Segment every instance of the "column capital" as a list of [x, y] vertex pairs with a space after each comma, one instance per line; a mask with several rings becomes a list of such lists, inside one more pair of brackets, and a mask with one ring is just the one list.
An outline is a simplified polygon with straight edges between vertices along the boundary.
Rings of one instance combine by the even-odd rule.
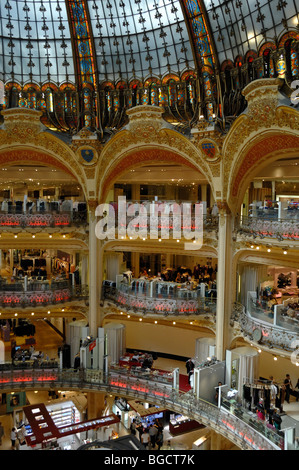
[[88, 199], [87, 203], [88, 209], [88, 210], [93, 212], [95, 211], [97, 206], [98, 206], [98, 201], [94, 199]]
[[225, 201], [216, 201], [217, 207], [220, 215], [226, 215], [231, 213], [231, 211], [229, 207], [227, 202]]

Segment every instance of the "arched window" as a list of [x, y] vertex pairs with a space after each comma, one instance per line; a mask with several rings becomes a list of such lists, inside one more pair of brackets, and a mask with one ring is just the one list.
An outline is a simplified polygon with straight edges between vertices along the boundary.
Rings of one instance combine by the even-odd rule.
[[157, 84], [154, 82], [153, 81], [150, 85], [150, 94], [149, 98], [150, 100], [150, 104], [154, 106], [158, 106], [159, 102], [158, 91]]
[[171, 79], [170, 79], [168, 83], [168, 102], [170, 107], [174, 107], [176, 103], [177, 94], [176, 93], [176, 84], [175, 80]]
[[54, 111], [53, 94], [52, 90], [49, 88], [47, 88], [46, 93], [46, 105], [48, 112], [53, 113]]
[[264, 67], [264, 77], [267, 78], [273, 78], [275, 74], [274, 73], [274, 67], [273, 60], [271, 56], [271, 49], [265, 49], [263, 53]]
[[290, 39], [289, 39], [285, 42], [285, 46], [286, 68], [287, 78], [292, 79], [298, 76], [299, 75], [298, 58], [298, 54], [294, 48], [295, 42], [291, 37]]

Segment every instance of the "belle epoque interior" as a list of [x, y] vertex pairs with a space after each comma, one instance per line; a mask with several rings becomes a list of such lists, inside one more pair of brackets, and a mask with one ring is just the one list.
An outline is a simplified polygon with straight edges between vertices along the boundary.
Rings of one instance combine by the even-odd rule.
[[[50, 380], [48, 390], [72, 390], [73, 394], [84, 390], [86, 403], [75, 423], [107, 416], [106, 422], [88, 425], [94, 433], [85, 443], [107, 441], [101, 426], [117, 423], [115, 407], [105, 412], [107, 396], [156, 405], [171, 411], [169, 429], [181, 416], [202, 426], [187, 449], [297, 449], [299, 409], [296, 386], [299, 375], [297, 353], [299, 334], [299, 91], [299, 27], [298, 4], [292, 1], [128, 0], [2, 0], [0, 6], [0, 247], [1, 393], [8, 395], [26, 393], [26, 402], [11, 407], [9, 424], [18, 426], [20, 417], [27, 423], [26, 447], [48, 447], [59, 439], [53, 430], [51, 438], [32, 431], [33, 392]], [[150, 237], [150, 204], [186, 204], [192, 208], [202, 203], [203, 244], [186, 249], [186, 225], [182, 222], [182, 237], [178, 236], [170, 214], [166, 228], [159, 218], [158, 237]], [[124, 227], [116, 226], [115, 237], [98, 238], [96, 229], [101, 218], [97, 208], [104, 203], [119, 217], [119, 197], [125, 198], [125, 210], [143, 206], [149, 211], [142, 230], [135, 218], [135, 236], [130, 236]], [[191, 357], [195, 367], [188, 384], [185, 361]], [[79, 383], [74, 365], [77, 354], [84, 377]], [[284, 382], [288, 373], [292, 382], [290, 401]], [[32, 345], [42, 353], [33, 361], [28, 351]], [[143, 376], [143, 361], [149, 357], [154, 361]], [[221, 382], [221, 402], [215, 401], [215, 387]], [[272, 416], [279, 413], [284, 424], [277, 428]], [[1, 422], [8, 413], [2, 398]], [[126, 414], [120, 422], [130, 435]], [[258, 416], [259, 406], [263, 408], [264, 418]], [[114, 438], [122, 434], [113, 428]], [[194, 217], [188, 221], [194, 229]]]

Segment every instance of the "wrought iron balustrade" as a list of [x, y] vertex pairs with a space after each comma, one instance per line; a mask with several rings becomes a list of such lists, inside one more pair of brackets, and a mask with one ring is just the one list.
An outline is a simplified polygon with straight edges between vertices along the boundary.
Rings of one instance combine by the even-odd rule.
[[145, 314], [147, 313], [160, 314], [165, 316], [170, 315], [189, 315], [193, 314], [197, 315], [202, 314], [208, 314], [214, 317], [216, 313], [216, 292], [214, 291], [212, 297], [200, 297], [197, 291], [186, 291], [185, 294], [177, 295], [166, 295], [164, 299], [162, 295], [159, 297], [150, 297], [146, 295], [131, 293], [129, 292], [130, 288], [128, 285], [126, 292], [124, 289], [118, 289], [113, 286], [103, 286], [103, 296], [104, 300], [112, 300], [118, 307], [129, 310], [133, 310], [137, 312]]
[[0, 284], [0, 304], [2, 308], [13, 308], [18, 307], [22, 308], [31, 307], [41, 307], [79, 300], [83, 300], [88, 298], [88, 286], [78, 285], [71, 285], [71, 283], [67, 281], [54, 281], [50, 284], [46, 281], [34, 281], [33, 285], [28, 284], [26, 289], [24, 283], [20, 282], [13, 284]]
[[299, 240], [299, 223], [297, 220], [279, 219], [262, 218], [248, 217], [243, 216], [236, 220], [236, 230], [239, 235], [247, 236], [255, 238], [257, 237], [262, 238], [276, 238], [280, 241], [285, 240]]
[[232, 312], [232, 319], [239, 323], [244, 335], [253, 341], [253, 332], [256, 330], [261, 332], [261, 336], [258, 344], [271, 348], [276, 348], [282, 350], [291, 352], [294, 351], [298, 344], [299, 340], [299, 332], [289, 330], [278, 326], [272, 325], [262, 320], [252, 317], [242, 304], [235, 303]]
[[29, 369], [13, 368], [6, 370], [0, 370], [0, 390], [22, 390], [58, 388], [77, 390], [100, 391], [147, 401], [160, 405], [170, 410], [187, 415], [222, 434], [242, 448], [248, 450], [278, 450], [284, 448], [284, 438], [276, 432], [261, 426], [257, 427], [255, 422], [250, 422], [242, 416], [236, 414], [234, 410], [218, 407], [202, 399], [198, 398], [191, 392], [184, 393], [179, 390], [171, 388], [166, 385], [159, 385], [153, 380], [138, 380], [134, 377], [119, 375], [104, 375], [100, 370], [82, 369], [76, 370], [72, 369], [46, 368], [39, 368]]
[[29, 213], [14, 213], [0, 212], [0, 227], [4, 228], [53, 228], [57, 227], [59, 228], [73, 226], [85, 225], [87, 222], [87, 211], [82, 212], [64, 213], [54, 213], [48, 212], [27, 214]]

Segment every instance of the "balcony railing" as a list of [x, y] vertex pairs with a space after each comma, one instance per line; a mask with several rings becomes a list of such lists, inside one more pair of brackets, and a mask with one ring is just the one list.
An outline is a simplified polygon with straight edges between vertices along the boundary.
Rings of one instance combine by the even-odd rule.
[[68, 302], [75, 300], [82, 300], [88, 298], [88, 286], [78, 285], [72, 285], [70, 281], [66, 280], [64, 281], [52, 281], [51, 284], [47, 281], [35, 281], [26, 287], [24, 282], [18, 282], [11, 284], [0, 284], [0, 304], [2, 308], [13, 308], [18, 307], [22, 308], [31, 307], [43, 307], [49, 305], [53, 305]]
[[279, 450], [284, 448], [284, 437], [273, 430], [262, 426], [258, 427], [252, 422], [237, 414], [234, 410], [216, 406], [195, 396], [192, 392], [184, 393], [165, 385], [158, 385], [155, 380], [145, 380], [139, 381], [134, 377], [119, 375], [105, 375], [99, 370], [81, 369], [77, 370], [71, 369], [46, 368], [26, 369], [11, 368], [10, 370], [0, 370], [0, 390], [9, 390], [13, 391], [22, 388], [22, 390], [56, 388], [95, 391], [100, 391], [117, 395], [122, 395], [127, 397], [158, 404], [170, 410], [189, 416], [207, 426], [223, 434], [230, 440], [245, 450]]
[[46, 212], [29, 214], [19, 213], [0, 213], [0, 227], [4, 228], [60, 228], [72, 226], [79, 226], [87, 223], [87, 214], [86, 210], [81, 212], [54, 213]]
[[280, 241], [287, 240], [299, 240], [299, 225], [297, 220], [263, 218], [249, 217], [243, 216], [236, 220], [236, 230], [240, 235], [247, 236], [255, 238], [275, 238]]
[[[121, 284], [118, 289], [112, 285], [108, 285], [104, 282], [102, 294], [103, 299], [113, 301], [119, 308], [136, 311], [141, 314], [147, 313], [165, 315], [190, 315], [209, 314], [215, 319], [217, 299], [216, 301], [217, 292], [211, 289], [209, 296], [200, 297], [200, 290], [190, 290], [183, 288], [177, 290], [179, 291], [173, 293], [167, 292], [159, 294], [154, 293], [150, 296], [147, 292], [141, 293], [136, 293], [130, 284]], [[165, 282], [160, 284], [174, 284]]]
[[286, 351], [291, 352], [299, 345], [299, 334], [298, 332], [276, 326], [266, 322], [265, 320], [252, 317], [242, 304], [234, 303], [232, 314], [232, 319], [239, 323], [245, 337], [248, 337], [251, 341], [254, 340], [254, 332], [259, 333], [259, 337], [256, 340], [262, 345], [271, 349], [274, 348]]

